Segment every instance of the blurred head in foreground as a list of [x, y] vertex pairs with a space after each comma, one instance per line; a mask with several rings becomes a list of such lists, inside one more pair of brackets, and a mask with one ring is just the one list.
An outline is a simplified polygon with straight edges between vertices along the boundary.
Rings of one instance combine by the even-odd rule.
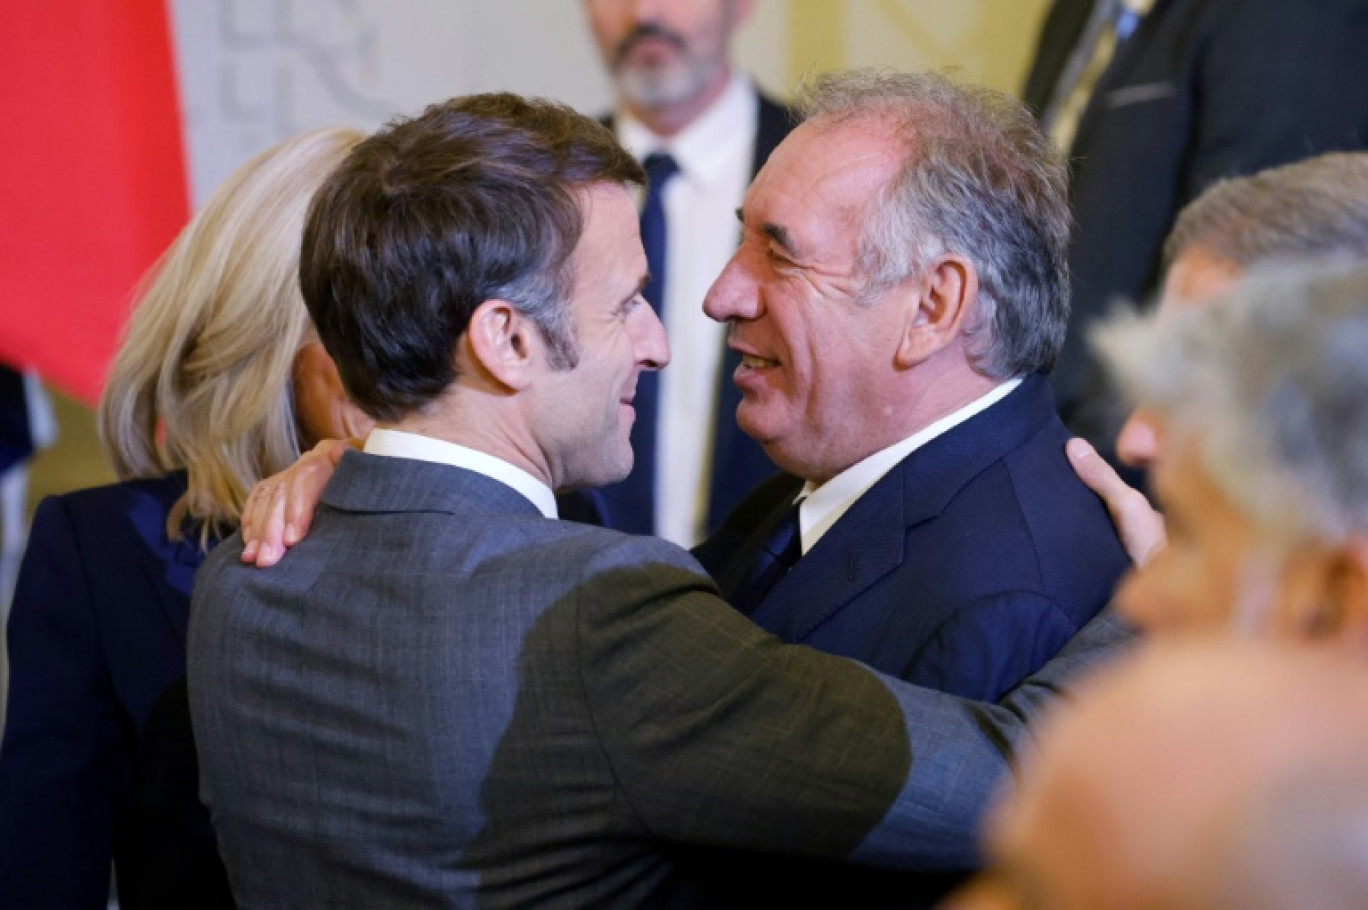
[[987, 843], [995, 867], [972, 888], [944, 906], [957, 910], [1199, 910], [1247, 910], [1288, 907], [1346, 910], [1360, 906], [1368, 887], [1368, 723], [1356, 722], [1368, 697], [1368, 665], [1331, 649], [1290, 648], [1254, 642], [1190, 643], [1157, 645], [1098, 680], [1074, 710], [1057, 714], [1041, 739], [1043, 749], [1027, 763], [1023, 784], [990, 821]]
[[[1158, 308], [1161, 314], [1208, 303], [1226, 293], [1240, 276], [1254, 267], [1323, 258], [1368, 259], [1368, 152], [1327, 154], [1242, 177], [1218, 181], [1182, 210], [1165, 244], [1163, 262], [1165, 278]], [[1134, 467], [1148, 467], [1156, 455], [1159, 443], [1155, 427], [1142, 406], [1126, 421], [1115, 446], [1120, 459]]]
[[1124, 610], [1148, 629], [1364, 640], [1368, 617], [1368, 356], [1368, 266], [1324, 262], [1255, 273], [1235, 286], [1227, 298], [1206, 307], [1113, 322], [1098, 334], [1098, 347], [1130, 398], [1143, 404], [1163, 443], [1153, 466], [1154, 487], [1167, 518], [1168, 545], [1126, 581], [1119, 596]]

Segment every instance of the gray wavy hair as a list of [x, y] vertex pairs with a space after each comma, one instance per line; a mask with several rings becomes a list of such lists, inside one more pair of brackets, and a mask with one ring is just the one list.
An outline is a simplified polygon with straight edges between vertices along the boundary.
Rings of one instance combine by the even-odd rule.
[[1067, 169], [1024, 105], [1009, 96], [987, 87], [960, 84], [936, 72], [902, 73], [871, 68], [819, 75], [799, 87], [794, 105], [801, 119], [841, 121], [870, 117], [892, 124], [906, 146], [901, 171], [873, 205], [857, 261], [874, 294], [925, 268], [933, 257], [949, 251], [973, 262], [979, 279], [978, 318], [967, 330], [975, 337], [970, 346], [971, 361], [982, 374], [1001, 379], [1051, 369], [1063, 342], [1069, 314]]
[[1215, 183], [1182, 210], [1164, 246], [1165, 271], [1185, 251], [1196, 247], [1245, 268], [1275, 260], [1338, 256], [1368, 256], [1368, 152], [1326, 154], [1243, 177], [1231, 178]]
[[1170, 433], [1193, 443], [1210, 479], [1273, 539], [1308, 537], [1334, 542], [1368, 531], [1368, 314], [1368, 265], [1337, 260], [1276, 266], [1251, 272], [1225, 299], [1210, 306], [1148, 316], [1118, 315], [1101, 326], [1094, 337], [1099, 352], [1127, 395], [1156, 412]]

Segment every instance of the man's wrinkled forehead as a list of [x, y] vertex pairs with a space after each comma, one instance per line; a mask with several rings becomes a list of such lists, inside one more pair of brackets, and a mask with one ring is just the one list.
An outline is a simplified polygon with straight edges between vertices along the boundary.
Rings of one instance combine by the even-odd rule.
[[1161, 314], [1188, 307], [1208, 305], [1226, 294], [1245, 271], [1239, 264], [1209, 251], [1200, 245], [1194, 244], [1184, 249], [1176, 256], [1165, 277], [1160, 304]]
[[[770, 220], [792, 232], [796, 231], [790, 221], [810, 219], [853, 219], [861, 223], [871, 204], [882, 195], [898, 173], [903, 159], [890, 131], [873, 121], [818, 119], [801, 124], [776, 148], [747, 193], [742, 207], [748, 226], [755, 219]], [[787, 218], [775, 217], [782, 212]]]

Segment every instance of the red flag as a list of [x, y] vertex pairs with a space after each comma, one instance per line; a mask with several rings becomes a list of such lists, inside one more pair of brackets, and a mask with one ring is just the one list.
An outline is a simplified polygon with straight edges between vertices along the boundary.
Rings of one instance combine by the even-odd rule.
[[0, 106], [7, 134], [0, 146], [0, 361], [38, 369], [44, 377], [73, 396], [94, 403], [139, 279], [188, 220], [186, 177], [170, 25], [163, 0], [46, 0], [7, 4], [0, 36]]

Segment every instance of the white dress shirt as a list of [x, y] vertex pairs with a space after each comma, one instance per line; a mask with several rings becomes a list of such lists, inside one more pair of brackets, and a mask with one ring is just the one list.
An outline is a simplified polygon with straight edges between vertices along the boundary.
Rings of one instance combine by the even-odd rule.
[[680, 168], [666, 186], [662, 197], [668, 225], [664, 323], [672, 354], [671, 365], [661, 374], [656, 435], [657, 462], [655, 484], [656, 534], [685, 547], [698, 543], [705, 532], [719, 369], [725, 341], [725, 327], [703, 315], [702, 304], [707, 291], [736, 249], [740, 231], [735, 215], [750, 182], [757, 128], [758, 99], [753, 85], [745, 75], [736, 72], [718, 100], [688, 127], [670, 138], [658, 137], [633, 117], [620, 111], [615, 120], [620, 141], [639, 160], [653, 152], [669, 152]]
[[549, 487], [527, 472], [495, 456], [432, 437], [391, 429], [372, 429], [365, 443], [364, 450], [367, 454], [411, 459], [450, 465], [475, 472], [508, 486], [532, 502], [545, 517], [551, 519], [559, 518], [554, 493]]
[[1020, 385], [1022, 379], [1018, 377], [1003, 383], [969, 404], [936, 421], [908, 437], [867, 457], [819, 486], [807, 482], [795, 501], [800, 501], [799, 518], [802, 553], [806, 554], [855, 502], [889, 471], [915, 450], [1005, 398]]

